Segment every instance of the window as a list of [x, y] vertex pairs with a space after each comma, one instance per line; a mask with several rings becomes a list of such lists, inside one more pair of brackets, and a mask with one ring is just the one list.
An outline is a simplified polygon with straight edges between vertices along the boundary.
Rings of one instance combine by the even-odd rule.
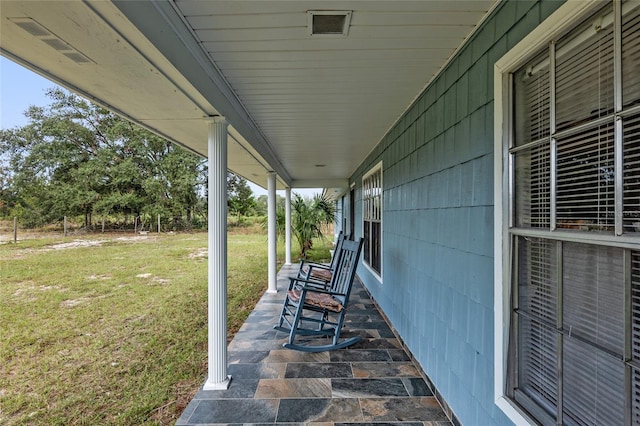
[[507, 327], [496, 334], [505, 340], [503, 362], [496, 361], [496, 369], [505, 369], [496, 390], [521, 413], [542, 424], [639, 424], [640, 416], [640, 72], [640, 2], [617, 2], [595, 11], [584, 6], [581, 21], [568, 24], [566, 19], [555, 31], [539, 31], [551, 35], [543, 46], [502, 69], [509, 60], [501, 60], [497, 65], [507, 129], [501, 129], [502, 173], [500, 224], [499, 274], [505, 302], [504, 316], [495, 318]]
[[363, 201], [363, 233], [365, 241], [364, 244], [364, 263], [370, 267], [381, 278], [382, 218], [382, 165], [380, 162], [367, 174], [363, 177], [362, 188], [363, 193], [362, 197]]

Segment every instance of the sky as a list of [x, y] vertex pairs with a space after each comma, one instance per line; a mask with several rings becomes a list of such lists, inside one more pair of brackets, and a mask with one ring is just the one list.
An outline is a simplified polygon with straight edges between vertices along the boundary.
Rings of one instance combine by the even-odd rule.
[[[41, 106], [46, 105], [50, 102], [45, 93], [48, 89], [57, 87], [56, 84], [21, 66], [4, 57], [0, 57], [0, 129], [10, 129], [26, 125], [28, 121], [24, 114], [30, 105]], [[322, 190], [316, 189], [293, 189], [292, 191], [309, 198]], [[250, 187], [256, 196], [267, 194], [265, 190], [249, 182]], [[284, 191], [277, 192], [284, 196]]]

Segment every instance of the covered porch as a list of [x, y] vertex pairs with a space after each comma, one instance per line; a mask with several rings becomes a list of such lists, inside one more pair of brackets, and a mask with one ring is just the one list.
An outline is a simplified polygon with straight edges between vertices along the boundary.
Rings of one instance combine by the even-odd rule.
[[[175, 143], [209, 158], [209, 360], [207, 382], [177, 424], [366, 423], [446, 424], [449, 420], [397, 339], [361, 285], [354, 296], [361, 299], [347, 317], [347, 327], [368, 337], [347, 350], [312, 355], [283, 350], [283, 335], [272, 330], [287, 283], [276, 284], [275, 250], [276, 190], [287, 190], [287, 206], [292, 188], [322, 188], [343, 206], [339, 229], [357, 237], [365, 235], [378, 250], [374, 269], [362, 264], [359, 274], [461, 419], [471, 424], [507, 424], [493, 401], [493, 357], [492, 188], [493, 64], [558, 3], [488, 0], [458, 1], [227, 1], [205, 2], [195, 0], [113, 1], [2, 2], [1, 54]], [[228, 169], [269, 190], [269, 289], [239, 334], [226, 346], [226, 173]], [[467, 276], [452, 274], [463, 262], [470, 265]], [[365, 231], [365, 223], [377, 223], [375, 231]], [[512, 36], [505, 33], [517, 24]]]
[[[273, 330], [286, 292], [265, 293], [241, 329], [228, 346], [228, 371], [232, 378], [227, 390], [199, 390], [175, 425], [230, 424], [321, 423], [326, 425], [348, 423], [374, 423], [442, 426], [452, 424], [432, 392], [433, 387], [414, 363], [362, 284], [357, 279], [351, 297], [352, 303], [346, 318], [345, 336], [356, 332], [364, 339], [350, 348], [331, 352], [305, 353], [282, 348], [286, 334]], [[295, 275], [297, 265], [286, 265], [278, 272], [278, 288], [285, 289], [288, 284], [288, 276]]]

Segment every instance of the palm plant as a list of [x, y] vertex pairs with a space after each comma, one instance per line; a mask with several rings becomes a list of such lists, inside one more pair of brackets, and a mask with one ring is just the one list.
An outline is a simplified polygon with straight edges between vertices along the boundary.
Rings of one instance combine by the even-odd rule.
[[[291, 203], [291, 221], [292, 233], [300, 248], [299, 256], [302, 258], [307, 258], [307, 251], [313, 247], [313, 238], [324, 238], [323, 231], [323, 227], [334, 222], [335, 218], [335, 207], [333, 202], [324, 195], [317, 194], [312, 198], [305, 198], [295, 193]], [[284, 208], [278, 208], [276, 213], [277, 215], [277, 230], [278, 236], [284, 235], [285, 219], [285, 213]]]

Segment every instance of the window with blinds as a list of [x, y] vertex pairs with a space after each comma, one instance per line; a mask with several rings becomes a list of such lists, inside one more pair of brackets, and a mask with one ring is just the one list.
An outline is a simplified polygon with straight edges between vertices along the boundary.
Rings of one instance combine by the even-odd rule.
[[509, 208], [504, 212], [510, 216], [508, 262], [510, 270], [511, 308], [506, 385], [506, 395], [542, 424], [593, 425], [608, 424], [623, 425], [640, 424], [640, 1], [624, 1], [610, 4], [549, 43], [548, 48], [536, 53], [524, 64], [510, 74], [511, 135], [509, 142]]
[[364, 258], [364, 262], [379, 276], [381, 276], [381, 257], [382, 235], [381, 231], [382, 223], [382, 165], [381, 163], [376, 166], [364, 177], [362, 186], [363, 212]]

